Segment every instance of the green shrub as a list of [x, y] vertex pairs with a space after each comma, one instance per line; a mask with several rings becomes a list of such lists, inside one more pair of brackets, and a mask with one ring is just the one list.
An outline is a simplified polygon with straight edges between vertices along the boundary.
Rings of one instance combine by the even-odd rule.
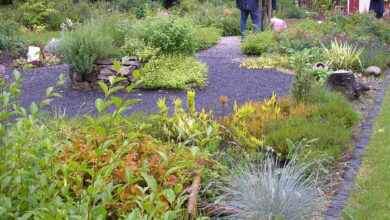
[[294, 57], [293, 63], [295, 71], [295, 73], [294, 77], [292, 81], [291, 93], [294, 98], [295, 99], [299, 101], [306, 101], [310, 95], [311, 92], [313, 92], [312, 88], [316, 85], [316, 80], [312, 72], [306, 63], [306, 58], [300, 55], [298, 55]]
[[272, 51], [276, 48], [278, 44], [276, 39], [275, 34], [269, 31], [265, 31], [263, 32], [246, 36], [242, 44], [241, 45], [241, 49], [243, 53], [251, 55], [260, 55], [263, 53], [271, 52]]
[[91, 74], [95, 59], [100, 58], [106, 58], [110, 56], [114, 49], [114, 40], [110, 35], [101, 33], [98, 29], [94, 23], [87, 23], [71, 31], [66, 33], [62, 42], [61, 41], [60, 50], [63, 55], [66, 61], [78, 72], [85, 74]]
[[390, 47], [388, 46], [386, 47], [378, 42], [368, 42], [361, 45], [359, 46], [364, 47], [364, 50], [360, 56], [361, 63], [363, 68], [366, 68], [370, 66], [377, 66], [381, 68], [382, 70], [386, 70], [389, 64], [387, 63], [389, 59], [390, 55]]
[[207, 69], [206, 65], [198, 61], [193, 57], [189, 57], [182, 55], [163, 55], [159, 57], [151, 60], [147, 65], [147, 72], [143, 79], [145, 80], [142, 87], [146, 89], [159, 89], [163, 88], [176, 89], [185, 89], [187, 84], [193, 83], [197, 86], [201, 88], [205, 87], [207, 81], [207, 77], [206, 75]]
[[136, 27], [136, 36], [139, 38], [144, 40], [147, 44], [159, 49], [163, 53], [176, 53], [191, 54], [195, 51], [196, 47], [195, 42], [194, 42], [190, 33], [190, 28], [184, 20], [176, 18], [157, 17], [157, 18], [147, 20]]
[[229, 17], [224, 17], [220, 18], [215, 21], [215, 26], [220, 29], [222, 30], [222, 35], [225, 36], [237, 36], [241, 34], [240, 25], [240, 18], [235, 16], [227, 16]]
[[13, 47], [15, 39], [15, 36], [17, 32], [18, 25], [15, 21], [7, 19], [6, 19], [2, 16], [0, 16], [0, 50], [3, 50], [10, 49]]
[[45, 0], [29, 0], [18, 9], [23, 13], [21, 19], [21, 23], [27, 27], [31, 29], [35, 28], [37, 26], [43, 26], [47, 27], [51, 29], [58, 29], [62, 21], [60, 16], [60, 12], [54, 8], [54, 2], [48, 2]]
[[195, 25], [191, 28], [190, 32], [194, 41], [196, 45], [196, 50], [198, 51], [207, 49], [218, 43], [218, 42], [221, 37], [221, 30], [217, 28], [213, 27], [203, 27]]
[[294, 7], [290, 7], [286, 9], [286, 18], [305, 18], [306, 16], [305, 11], [301, 8]]
[[144, 41], [137, 38], [133, 38], [128, 40], [127, 40], [125, 44], [121, 49], [120, 55], [123, 57], [126, 56], [136, 56], [139, 60], [144, 62], [149, 60], [153, 58], [159, 53], [159, 49], [155, 48], [152, 46], [148, 46]]
[[147, 17], [149, 11], [151, 6], [152, 6], [153, 2], [149, 0], [119, 0], [117, 3], [120, 10], [127, 11], [131, 12], [136, 15], [137, 18], [143, 18]]
[[302, 140], [302, 138], [313, 139], [317, 139], [319, 140], [312, 145], [317, 150], [321, 150], [333, 157], [338, 159], [342, 150], [345, 148], [350, 141], [351, 137], [351, 130], [345, 124], [345, 120], [336, 118], [324, 119], [320, 117], [310, 117], [306, 118], [296, 118], [288, 120], [278, 120], [270, 123], [265, 133], [265, 141], [266, 145], [272, 146], [277, 153], [287, 154], [289, 153], [288, 146], [286, 142], [287, 138], [295, 142]]

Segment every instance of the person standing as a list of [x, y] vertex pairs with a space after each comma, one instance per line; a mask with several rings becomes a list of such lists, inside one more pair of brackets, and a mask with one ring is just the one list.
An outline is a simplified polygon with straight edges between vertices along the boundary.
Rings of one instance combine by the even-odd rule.
[[371, 0], [370, 6], [369, 9], [374, 11], [376, 14], [376, 18], [378, 18], [379, 19], [383, 17], [384, 11], [384, 0]]
[[241, 25], [241, 35], [243, 38], [245, 32], [247, 28], [247, 21], [249, 14], [250, 16], [253, 24], [255, 24], [255, 31], [259, 31], [261, 26], [260, 27], [259, 13], [258, 4], [258, 0], [236, 0], [236, 4], [238, 9], [240, 9], [241, 13], [241, 17], [240, 21]]

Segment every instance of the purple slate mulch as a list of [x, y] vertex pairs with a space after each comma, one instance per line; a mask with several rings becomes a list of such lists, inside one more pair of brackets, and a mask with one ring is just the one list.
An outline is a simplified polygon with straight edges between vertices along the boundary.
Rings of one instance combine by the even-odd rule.
[[[271, 96], [273, 92], [280, 96], [288, 94], [291, 82], [292, 76], [278, 71], [274, 69], [262, 69], [252, 70], [245, 68], [240, 68], [239, 64], [236, 60], [245, 56], [239, 50], [239, 37], [224, 37], [215, 47], [197, 54], [198, 59], [206, 63], [209, 68], [208, 77], [209, 83], [203, 90], [197, 90], [196, 102], [196, 106], [199, 111], [202, 108], [213, 109], [216, 116], [230, 113], [235, 99], [239, 105], [251, 100], [262, 100]], [[26, 107], [32, 102], [40, 103], [45, 97], [45, 89], [57, 82], [59, 74], [64, 73], [67, 78], [65, 85], [56, 90], [64, 96], [52, 102], [50, 108], [64, 112], [69, 116], [89, 114], [93, 114], [95, 111], [94, 103], [96, 98], [103, 97], [103, 94], [93, 91], [85, 91], [73, 90], [70, 85], [69, 76], [69, 69], [67, 65], [38, 68], [28, 70], [22, 75], [26, 80], [22, 83], [24, 92], [20, 98], [22, 105]], [[139, 90], [131, 93], [127, 99], [143, 99], [143, 101], [132, 105], [131, 112], [143, 111], [147, 113], [152, 113], [158, 110], [156, 103], [159, 98], [166, 97], [168, 106], [172, 106], [171, 102], [176, 98], [181, 98], [185, 104], [186, 96], [186, 91], [174, 90], [155, 90], [151, 91]], [[229, 100], [226, 108], [222, 109], [219, 99], [222, 95], [227, 96]], [[124, 93], [121, 94], [117, 93], [116, 96], [124, 96]], [[7, 69], [8, 75], [11, 70]]]

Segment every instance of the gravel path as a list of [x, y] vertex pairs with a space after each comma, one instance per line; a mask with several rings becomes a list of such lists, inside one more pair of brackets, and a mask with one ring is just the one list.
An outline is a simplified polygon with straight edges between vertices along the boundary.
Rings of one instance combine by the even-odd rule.
[[[282, 73], [274, 69], [262, 70], [251, 70], [244, 68], [240, 68], [237, 60], [245, 56], [240, 52], [239, 47], [240, 41], [238, 37], [223, 37], [217, 45], [210, 49], [197, 54], [198, 59], [208, 64], [209, 68], [209, 83], [207, 87], [202, 90], [197, 90], [196, 103], [197, 108], [214, 109], [217, 116], [231, 112], [233, 101], [236, 100], [238, 104], [242, 104], [247, 101], [254, 100], [260, 100], [270, 97], [274, 91], [277, 95], [283, 95], [288, 94], [292, 76], [287, 74]], [[38, 68], [29, 70], [23, 75], [26, 79], [23, 83], [23, 87], [24, 92], [21, 97], [22, 105], [27, 106], [33, 101], [37, 103], [44, 99], [45, 93], [45, 89], [56, 82], [59, 74], [63, 73], [68, 77], [69, 71], [66, 65], [61, 66]], [[63, 98], [55, 100], [50, 107], [53, 110], [64, 112], [68, 115], [81, 115], [95, 112], [94, 107], [94, 102], [96, 98], [103, 97], [103, 94], [92, 91], [80, 91], [71, 89], [69, 78], [65, 85], [57, 90], [63, 95]], [[143, 111], [151, 113], [158, 110], [156, 103], [159, 98], [166, 97], [167, 103], [171, 106], [171, 101], [177, 98], [181, 98], [185, 101], [186, 91], [171, 90], [145, 91], [140, 90], [134, 92], [128, 96], [129, 99], [136, 98], [144, 99], [143, 101], [132, 105], [131, 112]], [[219, 100], [221, 95], [229, 97], [228, 105], [223, 111]]]

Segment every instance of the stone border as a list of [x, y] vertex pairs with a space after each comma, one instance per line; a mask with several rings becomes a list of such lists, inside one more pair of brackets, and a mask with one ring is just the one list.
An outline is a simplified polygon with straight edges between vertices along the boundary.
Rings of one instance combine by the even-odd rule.
[[370, 111], [362, 128], [362, 132], [360, 133], [360, 137], [358, 141], [355, 145], [355, 149], [350, 158], [344, 171], [343, 180], [340, 184], [334, 195], [332, 196], [332, 200], [330, 205], [325, 213], [325, 220], [331, 220], [340, 219], [347, 202], [348, 197], [352, 188], [353, 188], [355, 177], [357, 176], [362, 161], [362, 157], [365, 152], [368, 145], [373, 132], [373, 128], [376, 121], [377, 115], [379, 114], [384, 97], [386, 93], [387, 88], [390, 83], [390, 72], [388, 72], [382, 86], [381, 90], [376, 98], [372, 108]]

